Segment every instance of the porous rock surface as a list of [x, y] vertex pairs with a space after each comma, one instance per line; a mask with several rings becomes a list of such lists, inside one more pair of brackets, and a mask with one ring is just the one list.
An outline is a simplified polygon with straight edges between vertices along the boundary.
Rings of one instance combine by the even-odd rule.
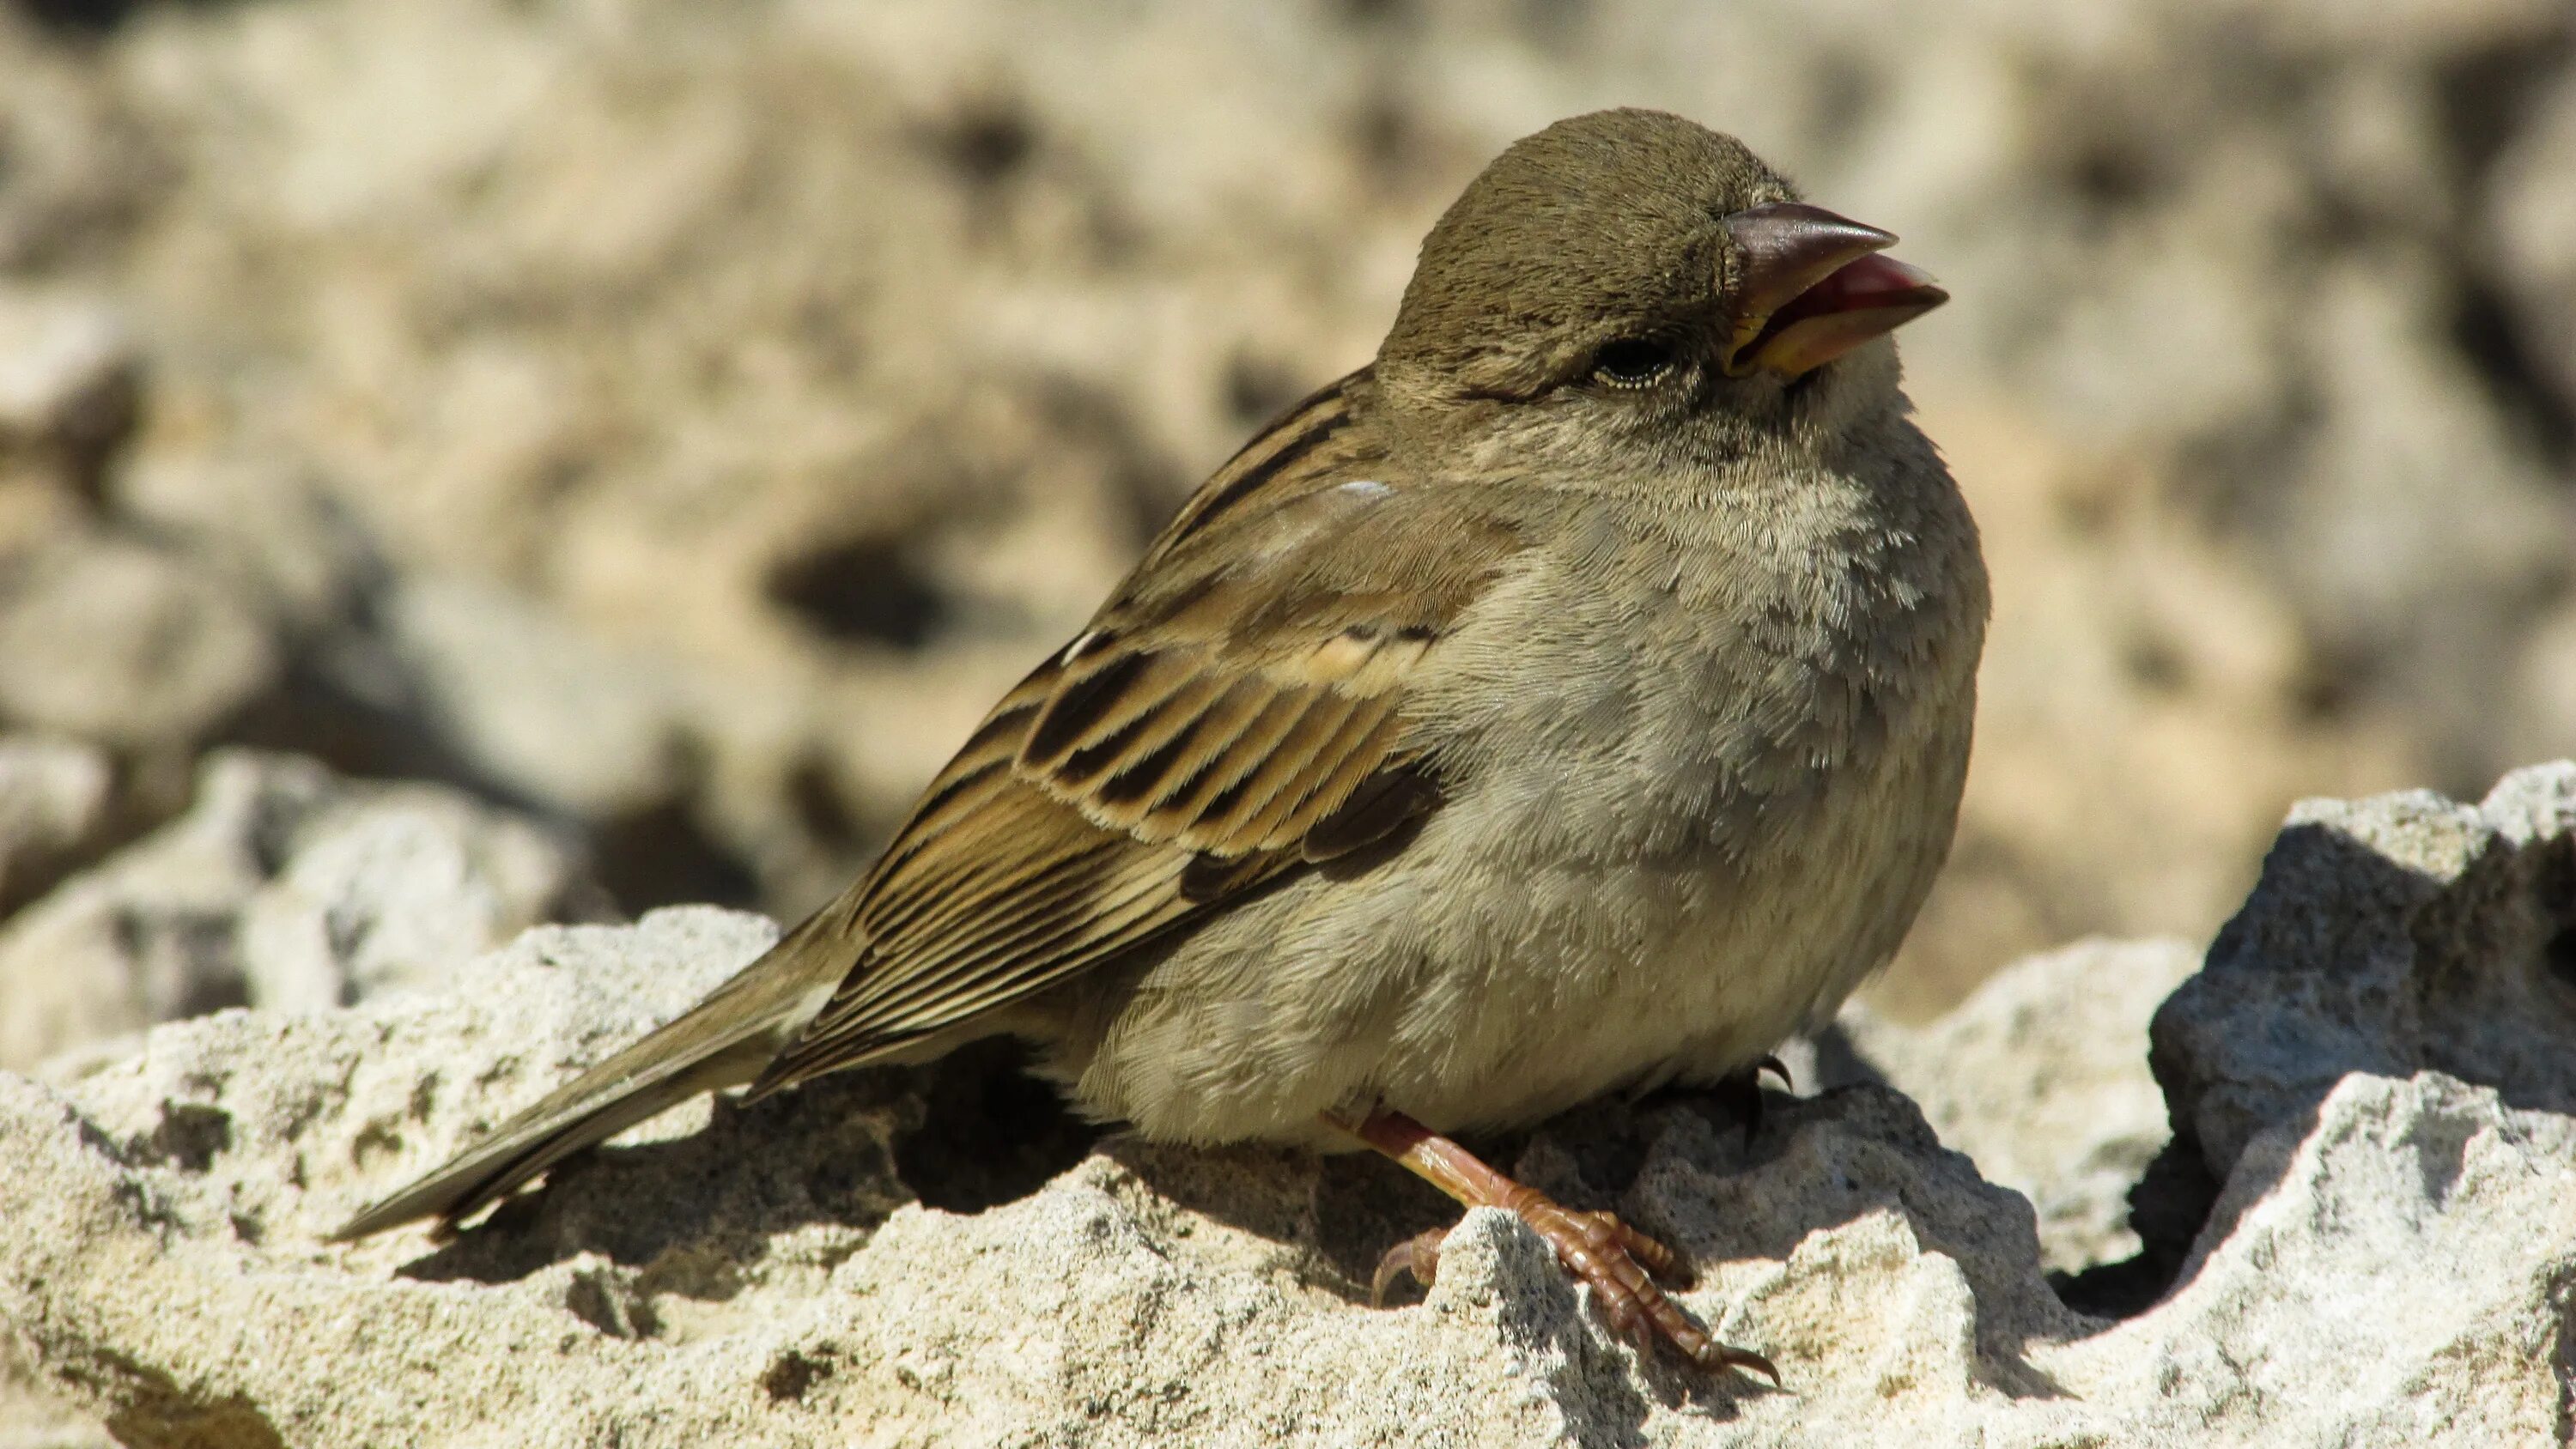
[[[2576, 1058], [2576, 984], [2565, 980], [2576, 765], [2520, 772], [2476, 808], [2416, 795], [2300, 807], [2246, 909], [2156, 1019], [2156, 1062], [2189, 1155], [2214, 1184], [2167, 1293], [2125, 1320], [2079, 1314], [2050, 1289], [2032, 1205], [1941, 1144], [1912, 1100], [1881, 1084], [1771, 1101], [1759, 1133], [1695, 1097], [1586, 1109], [1503, 1148], [1524, 1176], [1575, 1202], [1614, 1206], [1703, 1265], [1684, 1302], [1728, 1339], [1778, 1359], [1787, 1387], [1693, 1374], [1609, 1337], [1536, 1240], [1503, 1214], [1475, 1212], [1450, 1237], [1439, 1283], [1415, 1304], [1374, 1310], [1360, 1286], [1375, 1250], [1443, 1214], [1383, 1163], [1249, 1151], [1183, 1153], [1111, 1138], [1067, 1170], [967, 1203], [950, 1176], [1013, 1153], [1028, 1122], [941, 1117], [918, 1073], [855, 1073], [753, 1108], [701, 1103], [649, 1124], [443, 1245], [417, 1228], [348, 1247], [319, 1241], [344, 1214], [724, 977], [774, 937], [764, 919], [699, 907], [658, 912], [632, 927], [544, 926], [453, 975], [450, 989], [301, 1014], [233, 1010], [155, 1030], [138, 1055], [58, 1085], [0, 1076], [0, 1309], [32, 1378], [93, 1408], [130, 1445], [1444, 1444], [2521, 1444], [2564, 1440], [2576, 1367], [2576, 1119], [2553, 1066]], [[2081, 1126], [1995, 1106], [1922, 1088], [1952, 1132], [2020, 1178], [2064, 1181], [2090, 1170]], [[2116, 973], [2168, 968], [2165, 947], [2085, 947], [2023, 968], [2017, 990], [2136, 997]], [[1953, 1080], [2008, 1066], [2029, 1007], [1973, 1012], [1948, 1036]], [[1938, 1058], [1864, 1026], [1853, 1038], [1903, 1078]], [[2122, 1099], [2117, 1071], [2074, 1086], [2077, 1101]], [[2141, 1128], [2106, 1109], [2099, 1137], [2132, 1144]]]
[[2312, 1110], [2346, 1070], [2398, 1075], [2432, 1069], [2489, 1082], [2514, 1105], [2576, 1114], [2576, 809], [2576, 770], [2561, 766], [2516, 772], [2476, 806], [2417, 791], [2360, 802], [2308, 801], [2293, 810], [2247, 907], [2219, 933], [2202, 971], [2165, 1002], [2154, 1023], [2154, 1063], [2180, 1129], [2221, 1177], [2257, 1131]]
[[2148, 1065], [2149, 1021], [2161, 1002], [2199, 966], [2199, 953], [2177, 939], [2136, 941], [2090, 940], [2029, 958], [2003, 969], [1946, 1015], [1917, 1029], [1890, 1020], [1861, 1001], [1848, 1006], [1834, 1025], [1857, 1058], [1858, 1073], [1825, 1053], [1816, 1070], [1822, 1083], [1876, 1077], [1911, 1097], [1946, 1146], [1969, 1155], [1984, 1176], [2029, 1198], [2037, 1214], [2043, 1261], [2049, 1269], [2072, 1272], [2130, 1258], [2141, 1245], [2128, 1226], [2128, 1193], [2170, 1138], [2165, 1100]]
[[[439, 983], [450, 969], [539, 922], [603, 916], [608, 904], [577, 845], [537, 821], [433, 786], [351, 782], [307, 759], [226, 750], [205, 758], [187, 811], [69, 879], [0, 924], [0, 1068], [29, 1072], [61, 1053], [97, 1054], [153, 1025], [242, 1004], [289, 1012], [339, 1006], [376, 993]], [[0, 884], [13, 872], [31, 873], [105, 829], [110, 766], [93, 752], [21, 738], [0, 743]]]

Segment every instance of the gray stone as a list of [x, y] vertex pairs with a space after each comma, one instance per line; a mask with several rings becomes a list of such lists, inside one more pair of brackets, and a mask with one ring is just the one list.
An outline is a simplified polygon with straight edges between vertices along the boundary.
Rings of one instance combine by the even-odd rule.
[[2576, 1123], [2562, 1113], [2510, 1109], [2497, 1092], [2431, 1072], [2399, 1080], [2353, 1071], [2300, 1119], [2266, 1127], [2247, 1142], [2179, 1288], [2154, 1309], [2047, 1362], [2068, 1389], [2089, 1401], [2136, 1406], [2111, 1442], [2472, 1446], [2564, 1442], [2564, 1392], [2576, 1359], [2569, 1295], [2576, 1267]]
[[2517, 303], [2513, 313], [2523, 344], [2564, 407], [2576, 411], [2576, 73], [2563, 74], [2531, 107], [2530, 120], [2497, 162], [2489, 190], [2491, 258]]
[[321, 653], [341, 643], [334, 635], [367, 632], [375, 594], [391, 570], [365, 526], [344, 501], [291, 468], [247, 459], [148, 453], [118, 471], [108, 498], [117, 515], [142, 531], [167, 540], [251, 597], [300, 650]]
[[0, 925], [0, 1062], [22, 1071], [58, 1053], [99, 1044], [159, 1023], [241, 1004], [296, 1011], [338, 1006], [381, 990], [422, 985], [539, 921], [601, 914], [606, 904], [576, 850], [532, 822], [431, 787], [352, 784], [307, 761], [226, 751], [208, 759], [190, 811]]
[[2576, 1113], [2576, 838], [2576, 764], [2562, 762], [2515, 771], [2474, 807], [2423, 790], [2353, 802], [2312, 799], [2294, 808], [2245, 907], [2216, 937], [2205, 966], [2156, 1011], [2151, 1063], [2168, 1099], [2179, 1145], [2198, 1155], [2211, 1180], [2225, 1180], [2256, 1133], [2303, 1123], [2346, 1073], [2400, 1077], [2433, 1070], [2492, 1085], [2516, 1108]]
[[686, 759], [671, 687], [652, 666], [567, 627], [562, 618], [506, 591], [455, 580], [425, 579], [405, 582], [386, 603], [386, 632], [393, 654], [416, 681], [427, 715], [461, 758], [498, 785], [569, 814], [597, 821], [667, 804], [687, 789]]

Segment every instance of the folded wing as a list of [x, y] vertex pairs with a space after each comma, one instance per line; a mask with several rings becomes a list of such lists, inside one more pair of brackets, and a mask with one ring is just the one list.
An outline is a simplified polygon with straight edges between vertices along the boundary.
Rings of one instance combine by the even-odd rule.
[[1383, 479], [1363, 432], [1340, 421], [1346, 400], [1330, 388], [1283, 419], [1204, 487], [1083, 635], [1005, 696], [939, 778], [850, 902], [859, 958], [838, 989], [762, 1075], [754, 1091], [770, 1091], [962, 1025], [1156, 939], [1300, 866], [1390, 839], [1439, 800], [1406, 712], [1407, 684], [1519, 541], [1458, 493], [1427, 482]]

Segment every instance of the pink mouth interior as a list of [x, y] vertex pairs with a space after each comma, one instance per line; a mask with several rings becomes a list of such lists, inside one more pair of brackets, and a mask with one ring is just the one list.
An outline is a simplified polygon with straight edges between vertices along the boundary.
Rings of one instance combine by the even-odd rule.
[[1880, 307], [1935, 302], [1946, 296], [1931, 285], [1928, 275], [1906, 264], [1880, 254], [1870, 254], [1841, 267], [1775, 313], [1766, 331], [1775, 331], [1788, 324], [1811, 317]]

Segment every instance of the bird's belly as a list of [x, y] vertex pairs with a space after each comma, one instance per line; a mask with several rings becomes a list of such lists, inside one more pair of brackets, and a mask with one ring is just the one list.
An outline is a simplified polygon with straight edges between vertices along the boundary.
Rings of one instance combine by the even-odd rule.
[[[1709, 1082], [1750, 1065], [1788, 1036], [1819, 1023], [1895, 950], [1946, 847], [1958, 787], [1938, 769], [1899, 770], [1882, 758], [1816, 779], [1810, 792], [1769, 802], [1768, 848], [1745, 856], [1726, 822], [1688, 843], [1618, 870], [1588, 869], [1580, 859], [1533, 870], [1495, 872], [1472, 913], [1492, 927], [1471, 933], [1457, 969], [1434, 974], [1409, 1006], [1376, 1082], [1387, 1102], [1437, 1127], [1497, 1127], [1532, 1121], [1614, 1088], [1671, 1079]], [[1937, 815], [1939, 836], [1895, 824], [1920, 819]], [[1944, 803], [1921, 799], [1926, 789], [1950, 793]]]
[[1676, 787], [1669, 771], [1641, 772], [1660, 787], [1628, 796], [1598, 788], [1623, 762], [1531, 760], [1526, 777], [1452, 800], [1397, 857], [1349, 879], [1309, 875], [1187, 937], [1059, 1038], [1061, 1069], [1086, 1107], [1163, 1139], [1319, 1141], [1316, 1114], [1388, 1105], [1443, 1131], [1531, 1122], [1619, 1086], [1659, 1078], [1710, 1080], [1740, 1068], [1827, 1014], [1896, 948], [1947, 845], [1965, 759], [1965, 720], [1896, 734], [1887, 749], [1802, 778], [1754, 803], [1738, 792]]

